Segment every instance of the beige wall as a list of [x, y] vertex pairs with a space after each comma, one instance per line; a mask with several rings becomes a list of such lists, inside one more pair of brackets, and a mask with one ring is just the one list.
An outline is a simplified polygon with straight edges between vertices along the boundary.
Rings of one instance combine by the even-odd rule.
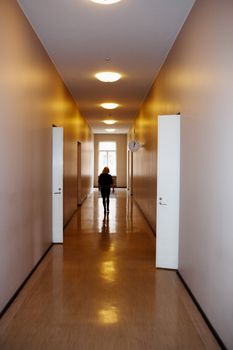
[[135, 122], [135, 137], [146, 145], [135, 154], [134, 171], [135, 178], [134, 185], [135, 198], [152, 224], [155, 225], [155, 202], [157, 127], [157, 114], [174, 114], [180, 111], [182, 116], [181, 131], [181, 200], [180, 223], [180, 255], [179, 268], [180, 272], [212, 324], [224, 342], [228, 349], [233, 349], [232, 317], [233, 313], [233, 280], [232, 276], [233, 256], [233, 217], [232, 213], [233, 203], [233, 164], [232, 160], [233, 140], [233, 47], [232, 43], [233, 31], [233, 2], [229, 0], [197, 0], [176, 42], [160, 72]]
[[[126, 178], [127, 156], [127, 135], [121, 134], [113, 134], [109, 135], [103, 134], [96, 134], [94, 137], [94, 185], [98, 187], [98, 142], [103, 141], [115, 141], [117, 144], [117, 186], [120, 187], [126, 187], [126, 182], [127, 184]], [[110, 171], [111, 173], [111, 168]]]
[[83, 147], [83, 197], [88, 193], [92, 185], [92, 138], [89, 128], [81, 116], [76, 106], [35, 34], [20, 9], [15, 0], [0, 0], [0, 31], [1, 35], [0, 60], [0, 159], [1, 165], [0, 180], [0, 311], [3, 308], [27, 276], [51, 243], [51, 162], [52, 158], [51, 149], [51, 128], [52, 124], [64, 127], [64, 218], [66, 222], [75, 209], [77, 202], [76, 191], [77, 157], [76, 144], [77, 140], [81, 140]]

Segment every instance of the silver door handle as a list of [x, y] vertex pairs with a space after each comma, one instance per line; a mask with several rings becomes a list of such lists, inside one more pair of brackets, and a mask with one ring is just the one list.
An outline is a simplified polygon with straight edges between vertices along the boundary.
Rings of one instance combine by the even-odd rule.
[[61, 194], [61, 192], [54, 192], [54, 194]]
[[160, 202], [159, 201], [159, 205], [162, 205], [167, 206], [167, 204]]

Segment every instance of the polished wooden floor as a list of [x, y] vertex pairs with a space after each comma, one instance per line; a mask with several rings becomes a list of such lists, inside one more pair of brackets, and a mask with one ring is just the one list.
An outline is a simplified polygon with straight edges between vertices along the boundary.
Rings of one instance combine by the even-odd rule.
[[154, 266], [155, 256], [155, 239], [147, 223], [125, 190], [117, 190], [111, 199], [109, 216], [104, 217], [101, 200], [96, 190], [86, 201], [74, 216], [65, 231], [64, 245], [54, 245], [11, 306], [0, 321], [0, 350], [86, 350], [140, 350], [208, 349], [213, 350], [219, 348], [199, 313], [187, 294], [175, 272], [166, 270], [156, 270]]

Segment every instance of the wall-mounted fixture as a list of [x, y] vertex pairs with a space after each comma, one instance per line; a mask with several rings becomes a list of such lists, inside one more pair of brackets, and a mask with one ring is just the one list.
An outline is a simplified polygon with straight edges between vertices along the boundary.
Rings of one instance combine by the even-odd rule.
[[139, 150], [141, 146], [139, 142], [135, 140], [131, 140], [130, 142], [129, 140], [128, 147], [132, 152], [135, 152]]

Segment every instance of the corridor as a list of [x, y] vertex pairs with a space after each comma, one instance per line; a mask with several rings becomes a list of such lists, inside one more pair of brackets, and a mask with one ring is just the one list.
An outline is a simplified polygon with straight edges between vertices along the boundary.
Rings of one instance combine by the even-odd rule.
[[174, 271], [156, 270], [154, 266], [155, 256], [155, 238], [150, 228], [132, 198], [128, 196], [126, 190], [118, 189], [111, 197], [109, 216], [104, 217], [101, 200], [97, 189], [85, 200], [65, 229], [64, 245], [54, 245], [50, 250], [11, 306], [0, 321], [0, 349], [5, 350], [86, 350], [113, 350], [188, 349], [220, 349]]

